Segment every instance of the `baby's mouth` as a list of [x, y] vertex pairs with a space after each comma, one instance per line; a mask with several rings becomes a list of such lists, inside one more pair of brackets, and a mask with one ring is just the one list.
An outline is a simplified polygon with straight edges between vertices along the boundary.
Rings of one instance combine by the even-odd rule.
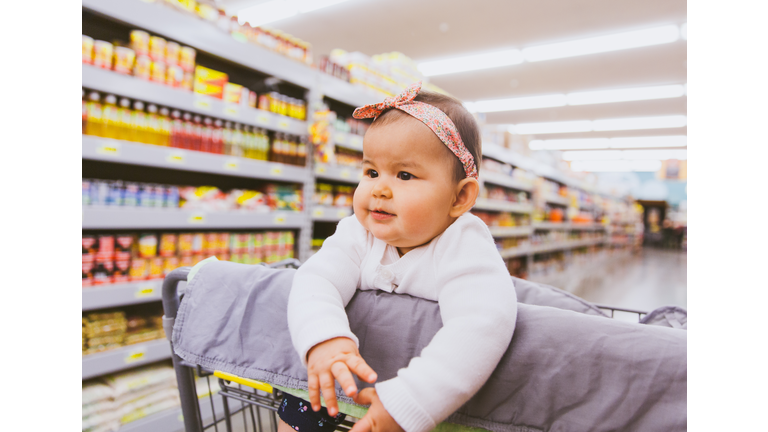
[[382, 210], [371, 210], [371, 213], [378, 216], [394, 216], [394, 214], [389, 213]]

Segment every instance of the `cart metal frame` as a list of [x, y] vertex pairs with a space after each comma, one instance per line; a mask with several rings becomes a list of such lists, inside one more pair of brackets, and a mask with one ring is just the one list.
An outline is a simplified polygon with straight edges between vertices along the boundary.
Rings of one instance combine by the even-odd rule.
[[[162, 288], [162, 302], [164, 311], [163, 326], [167, 337], [171, 345], [173, 367], [175, 371], [180, 395], [182, 413], [186, 432], [200, 432], [212, 429], [218, 432], [221, 422], [227, 432], [234, 431], [233, 416], [242, 415], [244, 430], [238, 427], [237, 431], [245, 431], [262, 432], [263, 419], [261, 415], [266, 415], [269, 422], [269, 429], [273, 432], [277, 432], [278, 419], [277, 414], [282, 398], [282, 392], [265, 383], [233, 376], [217, 371], [206, 370], [197, 365], [188, 363], [173, 352], [172, 335], [173, 327], [183, 294], [177, 289], [179, 282], [186, 281], [191, 267], [182, 267], [174, 270], [165, 277]], [[197, 392], [195, 374], [206, 379], [213, 420], [206, 425], [201, 415], [200, 402]], [[647, 312], [631, 309], [599, 305], [595, 305], [600, 309], [610, 312], [610, 317], [614, 318], [615, 312], [638, 314], [638, 322]], [[218, 393], [222, 400], [223, 414], [217, 415], [211, 384], [211, 376], [217, 379], [220, 389]], [[301, 262], [296, 259], [290, 259], [271, 264], [260, 264], [270, 268], [298, 268]], [[348, 432], [355, 423], [347, 418], [336, 430]], [[229, 407], [232, 401], [239, 401], [239, 407]]]

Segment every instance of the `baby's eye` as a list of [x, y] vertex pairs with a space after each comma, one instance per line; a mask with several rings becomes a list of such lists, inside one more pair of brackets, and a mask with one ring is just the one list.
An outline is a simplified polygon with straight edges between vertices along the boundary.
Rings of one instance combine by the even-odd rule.
[[378, 172], [372, 169], [368, 169], [366, 172], [366, 175], [372, 178], [377, 178], [378, 176]]
[[399, 178], [406, 181], [412, 179], [414, 176], [411, 174], [407, 172], [399, 172], [398, 174], [398, 178]]

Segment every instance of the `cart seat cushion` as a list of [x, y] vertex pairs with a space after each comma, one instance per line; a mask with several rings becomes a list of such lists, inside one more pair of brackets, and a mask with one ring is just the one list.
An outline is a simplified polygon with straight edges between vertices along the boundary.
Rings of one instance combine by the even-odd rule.
[[[680, 329], [624, 322], [552, 307], [519, 304], [516, 330], [509, 348], [490, 378], [475, 396], [447, 419], [448, 423], [500, 432], [515, 431], [613, 431], [618, 430], [679, 431], [686, 430], [687, 332]], [[286, 306], [294, 269], [278, 270], [226, 262], [211, 262], [200, 268], [187, 287], [177, 315], [172, 338], [175, 353], [188, 362], [289, 388], [307, 389], [306, 371], [292, 345], [287, 325]], [[426, 346], [442, 325], [437, 302], [407, 296], [376, 291], [358, 291], [347, 307], [350, 327], [360, 340], [360, 353], [383, 380], [391, 378]], [[347, 403], [352, 403], [337, 387], [337, 397]]]

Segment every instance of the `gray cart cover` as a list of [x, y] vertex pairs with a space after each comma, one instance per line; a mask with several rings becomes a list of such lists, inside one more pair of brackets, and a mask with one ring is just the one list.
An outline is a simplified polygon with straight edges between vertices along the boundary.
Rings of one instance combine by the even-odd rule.
[[[576, 297], [557, 293], [553, 288], [515, 280], [520, 297], [556, 302], [565, 309], [519, 303], [516, 328], [512, 343], [491, 377], [476, 395], [445, 422], [498, 432], [517, 431], [679, 431], [686, 430], [687, 332], [682, 329], [625, 322], [607, 318], [597, 309]], [[306, 371], [292, 345], [287, 325], [286, 306], [294, 270], [211, 261], [202, 267], [187, 286], [176, 320], [172, 337], [174, 350], [181, 358], [202, 366], [290, 388], [307, 389]], [[437, 302], [378, 291], [358, 291], [347, 307], [351, 330], [360, 338], [360, 353], [378, 374], [380, 382], [391, 378], [425, 347], [442, 325]], [[339, 400], [354, 403], [340, 391], [337, 385]]]

